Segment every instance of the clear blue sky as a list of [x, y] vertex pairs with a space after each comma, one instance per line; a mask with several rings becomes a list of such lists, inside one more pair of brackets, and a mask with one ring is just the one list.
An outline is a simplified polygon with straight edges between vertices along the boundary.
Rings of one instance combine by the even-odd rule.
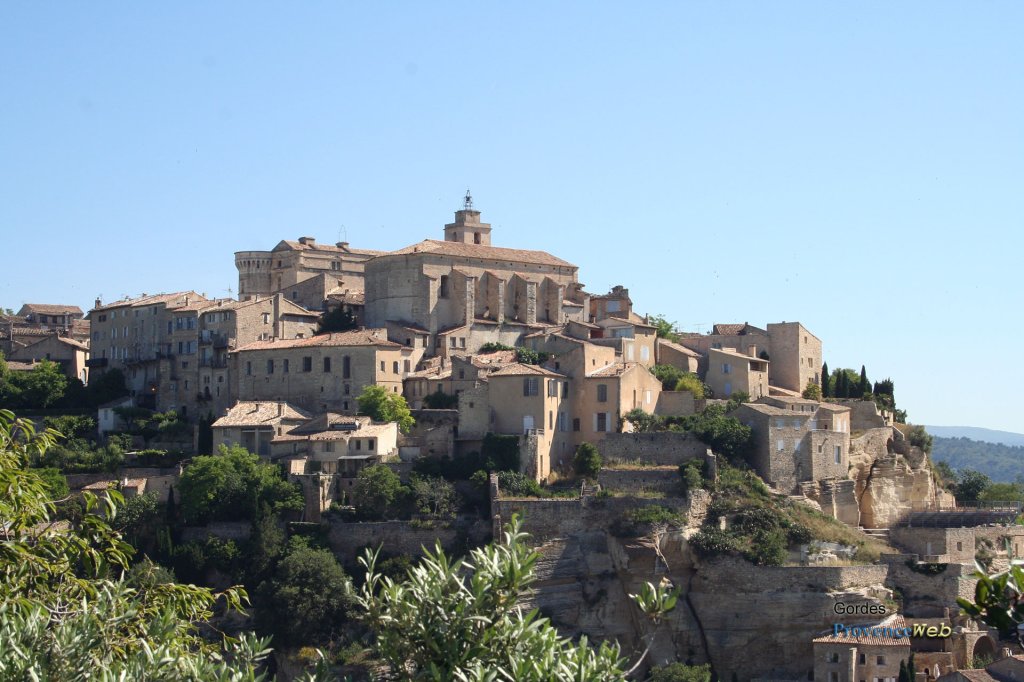
[[685, 329], [706, 331], [713, 322], [801, 321], [822, 338], [829, 367], [866, 365], [870, 379], [894, 378], [898, 402], [916, 423], [964, 424], [1024, 432], [1016, 402], [1024, 377], [1018, 342], [1024, 335], [1019, 277], [1024, 189], [1024, 8], [1021, 2], [478, 3], [7, 3], [0, 4], [0, 224], [4, 254], [0, 274], [0, 306], [17, 308], [24, 302], [74, 303], [88, 309], [95, 298], [190, 289], [221, 297], [237, 287], [233, 251], [271, 248], [281, 239], [307, 235], [364, 248], [393, 249], [440, 234], [469, 186], [498, 246], [544, 249], [579, 265], [581, 279], [593, 293], [624, 284], [641, 312], [662, 313]]

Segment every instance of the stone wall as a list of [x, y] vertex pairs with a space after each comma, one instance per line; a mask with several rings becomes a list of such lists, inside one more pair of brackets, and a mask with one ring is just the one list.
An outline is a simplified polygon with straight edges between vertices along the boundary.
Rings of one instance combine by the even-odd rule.
[[603, 489], [620, 492], [642, 493], [647, 492], [679, 493], [681, 482], [678, 467], [672, 466], [663, 467], [618, 469], [611, 467], [603, 468], [598, 475], [598, 482]]
[[844, 406], [851, 408], [851, 431], [858, 431], [891, 426], [891, 416], [887, 411], [883, 413], [879, 411], [875, 403], [871, 401], [848, 399], [836, 399], [835, 402]]
[[412, 411], [412, 415], [416, 421], [415, 425], [406, 436], [401, 437], [400, 446], [419, 446], [419, 455], [438, 456], [451, 455], [453, 451], [455, 434], [459, 426], [459, 411], [454, 409], [442, 410], [423, 409]]
[[973, 565], [975, 553], [975, 528], [949, 528], [899, 527], [891, 529], [890, 536], [894, 545], [907, 552], [921, 555], [922, 560], [947, 563], [959, 563]]
[[704, 456], [708, 447], [689, 433], [668, 431], [648, 433], [608, 433], [598, 447], [605, 462], [624, 461], [639, 461], [659, 465], [678, 465], [688, 460]]
[[248, 539], [251, 532], [251, 523], [247, 521], [237, 522], [215, 522], [202, 526], [186, 527], [182, 529], [181, 542], [187, 542], [194, 541], [203, 542], [209, 537], [214, 537], [224, 540], [230, 540], [239, 541]]
[[975, 570], [973, 565], [950, 563], [938, 574], [930, 575], [911, 568], [921, 557], [916, 554], [883, 554], [880, 561], [888, 567], [887, 586], [897, 589], [903, 601], [903, 613], [908, 616], [923, 617], [941, 617], [951, 606], [954, 610], [957, 597], [972, 599], [976, 582], [972, 576]]
[[658, 415], [663, 416], [669, 415], [674, 416], [683, 416], [695, 414], [697, 411], [697, 402], [692, 393], [688, 391], [662, 391], [659, 395], [654, 412]]
[[869, 428], [855, 438], [851, 438], [850, 445], [850, 453], [865, 453], [877, 457], [882, 457], [889, 453], [894, 452], [893, 431], [892, 427]]
[[393, 521], [350, 523], [328, 520], [325, 524], [327, 532], [328, 545], [337, 558], [344, 564], [352, 564], [366, 547], [382, 547], [382, 551], [389, 556], [396, 555], [421, 556], [424, 548], [432, 550], [439, 540], [446, 551], [455, 551], [461, 553], [462, 545], [468, 538], [471, 543], [481, 543], [487, 539], [490, 529], [486, 522], [478, 522], [464, 529], [455, 526], [444, 528], [421, 528], [408, 521]]

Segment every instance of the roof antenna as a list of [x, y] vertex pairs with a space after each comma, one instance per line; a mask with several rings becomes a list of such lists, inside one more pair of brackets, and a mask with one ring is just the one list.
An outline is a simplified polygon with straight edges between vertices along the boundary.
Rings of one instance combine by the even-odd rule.
[[469, 189], [467, 188], [466, 194], [464, 200], [464, 210], [473, 210], [473, 202], [471, 194]]

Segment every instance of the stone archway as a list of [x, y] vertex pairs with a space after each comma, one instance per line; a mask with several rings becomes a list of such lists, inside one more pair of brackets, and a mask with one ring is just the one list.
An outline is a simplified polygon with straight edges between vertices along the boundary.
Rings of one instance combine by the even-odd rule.
[[979, 663], [983, 661], [992, 662], [996, 659], [997, 646], [995, 640], [987, 634], [978, 638], [971, 649], [971, 660], [967, 663]]

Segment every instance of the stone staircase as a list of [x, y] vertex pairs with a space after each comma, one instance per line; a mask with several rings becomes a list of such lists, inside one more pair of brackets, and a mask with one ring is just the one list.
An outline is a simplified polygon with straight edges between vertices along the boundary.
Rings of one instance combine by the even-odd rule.
[[890, 536], [890, 529], [886, 528], [867, 528], [861, 527], [861, 529], [866, 535], [880, 540], [889, 544]]

